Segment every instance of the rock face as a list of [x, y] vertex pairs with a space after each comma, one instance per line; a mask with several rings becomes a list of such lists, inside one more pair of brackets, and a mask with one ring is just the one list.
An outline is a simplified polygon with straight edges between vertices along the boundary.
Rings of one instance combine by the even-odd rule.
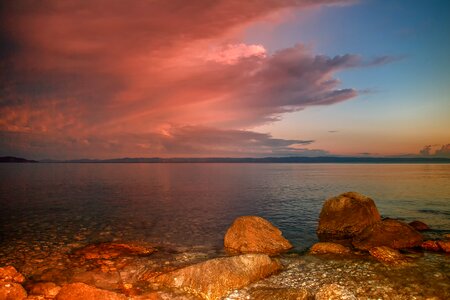
[[327, 285], [322, 286], [316, 294], [315, 296], [315, 300], [355, 300], [357, 299], [354, 294], [349, 291], [343, 287], [337, 284], [325, 284]]
[[0, 281], [11, 282], [19, 283], [23, 283], [25, 281], [25, 277], [20, 273], [12, 266], [6, 266], [0, 268]]
[[218, 299], [224, 296], [234, 289], [238, 289], [272, 274], [281, 269], [281, 265], [276, 261], [271, 259], [268, 255], [260, 254], [246, 254], [237, 256], [213, 259], [157, 276], [151, 279], [152, 282], [170, 287], [179, 288], [207, 299]]
[[80, 299], [87, 300], [125, 300], [128, 298], [123, 295], [118, 294], [110, 291], [103, 290], [87, 285], [83, 283], [71, 283], [73, 284], [68, 284], [62, 287], [55, 299], [58, 300], [82, 300]]
[[426, 224], [420, 221], [414, 221], [407, 224], [409, 225], [415, 229], [417, 231], [423, 231], [430, 230], [429, 226]]
[[20, 284], [12, 282], [0, 282], [0, 299], [3, 300], [22, 300], [27, 298], [27, 294], [25, 290]]
[[351, 250], [347, 247], [344, 246], [340, 244], [328, 242], [320, 242], [315, 244], [311, 247], [310, 252], [312, 254], [350, 254]]
[[83, 256], [87, 259], [109, 259], [121, 256], [147, 255], [152, 253], [156, 250], [151, 247], [133, 244], [115, 243], [102, 243], [100, 244], [96, 244], [90, 245], [76, 251], [75, 254]]
[[309, 294], [307, 290], [302, 288], [263, 288], [254, 290], [250, 293], [251, 299], [258, 300], [282, 300], [280, 299], [287, 300], [305, 300], [309, 299]]
[[420, 246], [424, 237], [413, 228], [407, 224], [393, 219], [385, 219], [382, 221], [374, 224], [368, 227], [357, 237], [352, 242], [353, 246], [361, 250], [368, 250], [374, 247], [385, 246], [395, 249], [410, 248]]
[[320, 241], [331, 241], [348, 244], [350, 240], [361, 233], [365, 228], [378, 222], [382, 219], [372, 199], [356, 192], [348, 192], [335, 197], [331, 198], [326, 201], [323, 206], [320, 214], [317, 232]]
[[384, 263], [394, 265], [400, 265], [408, 263], [409, 261], [407, 258], [398, 251], [385, 246], [382, 246], [378, 247], [370, 248], [369, 253], [378, 260]]
[[228, 249], [240, 253], [263, 253], [271, 255], [274, 255], [292, 248], [291, 243], [282, 236], [282, 232], [268, 221], [258, 216], [243, 216], [236, 219], [226, 233], [224, 240], [224, 246]]

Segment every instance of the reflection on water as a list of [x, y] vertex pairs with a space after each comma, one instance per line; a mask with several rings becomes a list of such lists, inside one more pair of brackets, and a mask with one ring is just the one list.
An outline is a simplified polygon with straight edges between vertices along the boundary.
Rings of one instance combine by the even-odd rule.
[[259, 215], [268, 219], [281, 228], [299, 250], [309, 246], [316, 240], [315, 229], [322, 202], [327, 198], [351, 190], [360, 192], [373, 197], [382, 215], [401, 218], [408, 220], [418, 219], [426, 222], [436, 229], [450, 229], [450, 165], [371, 165], [309, 164], [5, 164], [0, 167], [1, 184], [0, 191], [2, 238], [4, 243], [19, 238], [42, 240], [52, 239], [56, 236], [64, 236], [69, 240], [80, 234], [91, 240], [118, 238], [165, 242], [181, 245], [208, 245], [220, 247], [224, 232], [235, 217], [242, 215]]
[[[302, 252], [316, 241], [315, 229], [322, 204], [328, 198], [346, 191], [355, 191], [368, 195], [374, 199], [382, 215], [403, 219], [407, 221], [420, 220], [429, 224], [439, 235], [450, 230], [450, 165], [317, 164], [2, 164], [0, 168], [0, 264], [20, 262], [25, 267], [27, 258], [35, 256], [39, 263], [39, 257], [83, 244], [102, 241], [143, 241], [155, 243], [187, 253], [193, 249], [211, 256], [222, 254], [222, 239], [227, 228], [238, 215], [258, 215], [268, 219], [282, 230], [284, 234], [295, 246], [294, 252]], [[448, 263], [443, 267], [436, 262], [436, 274], [443, 268], [448, 271]]]

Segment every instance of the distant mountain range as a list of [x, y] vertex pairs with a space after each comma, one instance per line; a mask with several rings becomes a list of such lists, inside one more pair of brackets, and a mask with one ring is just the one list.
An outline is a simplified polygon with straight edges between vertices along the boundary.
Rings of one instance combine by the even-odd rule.
[[105, 160], [94, 159], [60, 160], [53, 160], [49, 159], [37, 161], [33, 160], [29, 160], [22, 158], [6, 156], [8, 157], [0, 157], [0, 162], [30, 162], [53, 163], [450, 163], [450, 158], [430, 157], [340, 157], [336, 156], [322, 157], [275, 157], [253, 158], [222, 158], [218, 157], [204, 158], [130, 158], [104, 159]]
[[3, 156], [5, 157], [0, 157], [0, 163], [35, 163], [38, 162], [34, 160], [30, 160], [22, 158], [15, 157], [9, 156]]

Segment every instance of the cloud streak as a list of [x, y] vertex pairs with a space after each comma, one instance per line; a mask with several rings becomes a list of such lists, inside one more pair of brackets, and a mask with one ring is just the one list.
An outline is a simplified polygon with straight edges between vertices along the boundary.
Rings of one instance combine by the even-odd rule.
[[389, 62], [392, 58], [384, 57], [365, 62], [359, 55], [348, 54], [332, 57], [315, 54], [305, 46], [300, 44], [269, 55], [263, 45], [248, 45], [239, 40], [239, 33], [251, 23], [276, 14], [280, 19], [284, 10], [306, 8], [312, 6], [349, 2], [345, 1], [302, 1], [296, 0], [236, 1], [232, 0], [198, 1], [141, 1], [130, 5], [122, 1], [33, 1], [22, 0], [5, 3], [2, 8], [1, 50], [2, 66], [0, 97], [0, 131], [7, 141], [1, 142], [0, 147], [6, 151], [22, 151], [27, 156], [63, 154], [68, 157], [78, 157], [82, 154], [94, 157], [110, 157], [114, 155], [154, 155], [169, 156], [279, 154], [326, 152], [304, 150], [313, 141], [276, 139], [269, 135], [253, 132], [251, 128], [281, 119], [283, 114], [319, 105], [330, 105], [351, 99], [359, 95], [355, 89], [342, 87], [340, 81], [334, 77], [335, 73], [349, 68], [373, 66]]

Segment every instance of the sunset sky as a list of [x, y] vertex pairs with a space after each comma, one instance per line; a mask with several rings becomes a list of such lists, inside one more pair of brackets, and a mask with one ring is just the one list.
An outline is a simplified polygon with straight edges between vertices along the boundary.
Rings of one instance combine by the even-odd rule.
[[325, 0], [164, 0], [130, 1], [106, 0], [64, 0], [44, 1], [11, 0], [0, 3], [0, 155], [12, 155], [35, 159], [53, 158], [58, 159], [136, 157], [228, 157], [361, 155], [380, 156], [399, 155], [450, 156], [450, 1], [380, 0], [341, 1]]

